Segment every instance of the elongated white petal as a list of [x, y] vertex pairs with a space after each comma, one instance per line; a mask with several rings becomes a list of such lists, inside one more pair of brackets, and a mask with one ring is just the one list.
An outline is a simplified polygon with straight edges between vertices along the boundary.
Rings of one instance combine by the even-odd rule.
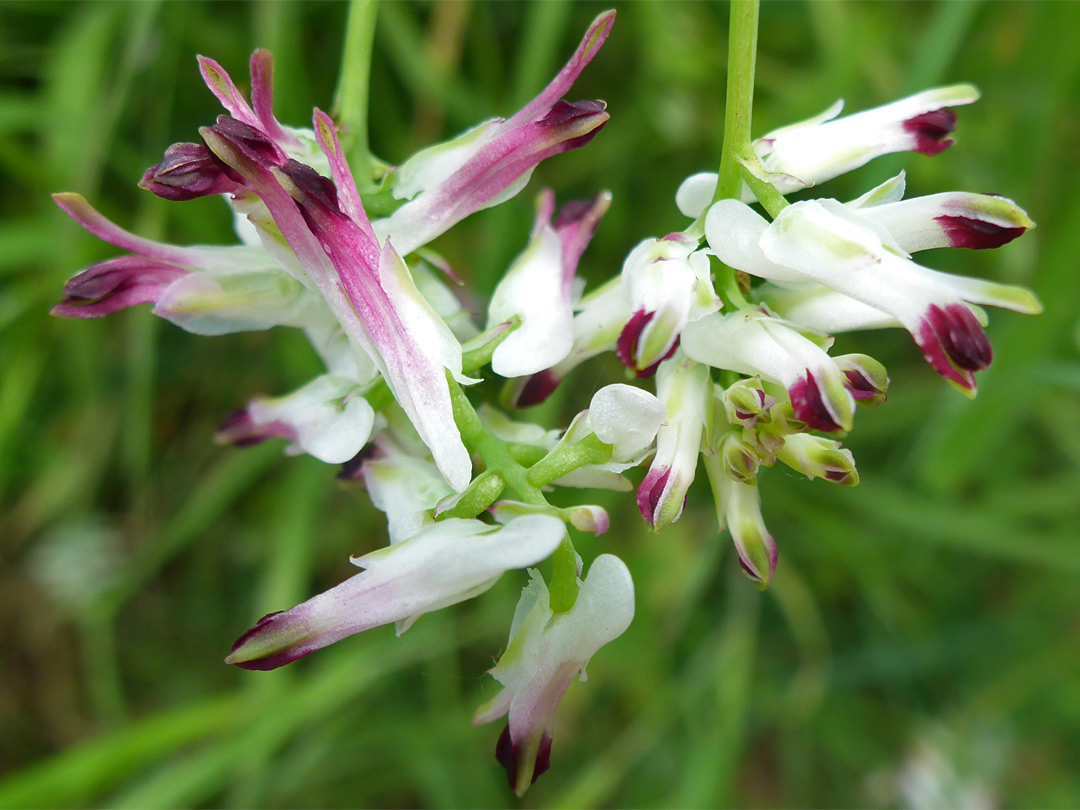
[[1013, 240], [1036, 225], [1013, 200], [998, 196], [961, 192], [950, 192], [892, 202], [864, 209], [863, 214], [889, 231], [905, 251], [910, 252], [943, 247], [957, 247], [975, 249], [996, 248]]
[[410, 623], [422, 614], [463, 601], [487, 590], [505, 571], [534, 565], [549, 556], [561, 542], [566, 530], [561, 520], [543, 514], [522, 517], [504, 526], [491, 526], [475, 520], [450, 519], [431, 525], [412, 538], [353, 560], [363, 571], [330, 590], [286, 612], [268, 615], [237, 641], [226, 662], [250, 669], [274, 669], [355, 633], [394, 622]]

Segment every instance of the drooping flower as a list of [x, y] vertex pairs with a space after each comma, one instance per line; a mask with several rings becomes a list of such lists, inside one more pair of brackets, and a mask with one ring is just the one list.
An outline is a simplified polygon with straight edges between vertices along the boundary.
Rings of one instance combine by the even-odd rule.
[[[911, 150], [931, 157], [954, 144], [949, 136], [956, 127], [956, 114], [949, 108], [974, 103], [979, 97], [978, 90], [971, 85], [962, 84], [927, 90], [894, 102], [837, 119], [844, 106], [841, 99], [824, 112], [804, 121], [777, 129], [754, 141], [753, 147], [773, 185], [784, 194], [821, 183], [864, 165], [877, 156]], [[676, 199], [680, 212], [696, 219], [708, 208], [715, 195], [717, 174], [706, 172], [691, 176], [680, 186]], [[745, 188], [743, 201], [754, 202], [753, 194]]]
[[552, 721], [559, 702], [575, 678], [585, 679], [585, 667], [594, 654], [625, 631], [634, 616], [634, 592], [632, 579], [626, 565], [614, 555], [604, 554], [594, 559], [571, 610], [554, 615], [550, 607], [548, 590], [542, 578], [533, 570], [530, 584], [524, 589], [515, 614], [506, 651], [491, 673], [504, 687], [493, 700], [478, 709], [473, 722], [482, 725], [508, 714], [508, 724], [498, 741], [496, 756], [507, 770], [511, 787], [521, 796], [549, 766], [552, 741]]
[[615, 11], [608, 11], [596, 17], [570, 61], [542, 92], [509, 119], [490, 119], [448, 142], [422, 150], [405, 162], [389, 180], [393, 197], [407, 201], [390, 216], [374, 223], [380, 238], [388, 236], [404, 256], [438, 236], [469, 215], [512, 198], [525, 187], [535, 166], [549, 157], [587, 144], [609, 120], [603, 101], [565, 102], [562, 98], [604, 43], [614, 22]]
[[738, 554], [740, 565], [749, 578], [761, 588], [767, 587], [775, 572], [778, 556], [777, 545], [765, 526], [762, 515], [759, 491], [756, 483], [747, 483], [735, 479], [724, 472], [722, 456], [705, 454], [704, 460], [715, 502], [720, 532], [726, 527], [730, 531]]
[[573, 345], [573, 288], [579, 260], [610, 203], [611, 195], [605, 192], [588, 201], [573, 201], [565, 205], [552, 225], [556, 197], [550, 189], [545, 189], [537, 199], [537, 215], [528, 246], [514, 261], [495, 289], [488, 310], [488, 327], [517, 317], [520, 325], [496, 347], [492, 359], [492, 369], [503, 377], [517, 377], [533, 374], [554, 366], [568, 355]]
[[225, 662], [249, 669], [264, 670], [277, 668], [348, 636], [394, 622], [400, 635], [421, 615], [474, 597], [489, 589], [505, 571], [534, 565], [552, 554], [566, 533], [562, 520], [545, 515], [528, 515], [496, 527], [476, 520], [448, 519], [427, 527], [408, 539], [352, 560], [364, 570], [339, 585], [287, 611], [267, 615], [237, 641]]
[[266, 252], [257, 247], [242, 245], [223, 247], [181, 247], [152, 241], [132, 234], [108, 220], [77, 193], [54, 194], [57, 205], [94, 236], [132, 253], [92, 265], [72, 277], [64, 287], [64, 299], [52, 309], [54, 315], [83, 318], [102, 317], [131, 306], [154, 303], [154, 313], [195, 334], [214, 335], [240, 331], [261, 330], [277, 325], [302, 325], [313, 299], [298, 282], [283, 271]]

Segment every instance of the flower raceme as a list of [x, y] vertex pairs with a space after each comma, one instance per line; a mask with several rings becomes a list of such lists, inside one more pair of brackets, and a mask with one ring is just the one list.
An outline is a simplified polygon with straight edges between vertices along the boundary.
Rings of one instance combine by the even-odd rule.
[[[519, 194], [540, 161], [589, 142], [609, 121], [604, 102], [564, 99], [611, 32], [614, 11], [595, 19], [565, 67], [522, 109], [419, 152], [377, 177], [354, 178], [332, 119], [315, 108], [310, 130], [281, 125], [273, 115], [272, 56], [257, 50], [250, 61], [251, 95], [243, 95], [220, 64], [200, 56], [199, 73], [226, 111], [192, 143], [174, 143], [138, 185], [175, 203], [218, 194], [230, 205], [240, 245], [181, 247], [144, 240], [109, 221], [76, 194], [56, 194], [56, 203], [89, 232], [129, 253], [85, 268], [66, 284], [56, 315], [97, 318], [140, 303], [190, 332], [210, 335], [287, 326], [303, 330], [327, 369], [288, 396], [254, 398], [221, 425], [218, 441], [241, 446], [281, 437], [289, 454], [302, 452], [343, 467], [338, 478], [362, 485], [387, 519], [389, 546], [352, 560], [363, 571], [289, 610], [265, 616], [237, 641], [226, 662], [248, 669], [274, 669], [356, 633], [391, 623], [403, 634], [420, 615], [480, 595], [508, 571], [531, 568], [552, 557], [550, 585], [533, 569], [513, 619], [507, 649], [491, 673], [503, 688], [475, 717], [476, 724], [508, 717], [495, 754], [521, 795], [549, 765], [555, 709], [596, 652], [624, 632], [634, 616], [634, 587], [626, 564], [606, 553], [587, 568], [574, 550], [571, 529], [601, 535], [612, 525], [606, 510], [586, 500], [556, 507], [545, 496], [553, 486], [634, 490], [624, 471], [649, 463], [635, 499], [644, 520], [657, 532], [680, 517], [701, 456], [722, 529], [730, 530], [742, 570], [763, 589], [777, 572], [778, 546], [766, 527], [757, 483], [762, 470], [779, 462], [810, 479], [851, 487], [860, 480], [854, 458], [837, 440], [853, 427], [855, 408], [882, 405], [890, 382], [884, 366], [865, 354], [829, 355], [835, 332], [900, 325], [908, 330], [933, 368], [967, 394], [992, 357], [981, 304], [1037, 313], [1040, 304], [1026, 289], [927, 270], [911, 255], [942, 246], [981, 249], [1004, 245], [1035, 225], [1021, 208], [1004, 197], [955, 192], [904, 199], [903, 173], [845, 204], [824, 197], [792, 203], [767, 194], [772, 222], [751, 209], [752, 193], [715, 202], [716, 174], [687, 177], [676, 194], [676, 206], [694, 221], [686, 230], [636, 243], [617, 276], [583, 296], [577, 267], [612, 199], [608, 192], [557, 207], [554, 190], [539, 192], [532, 231], [490, 296], [483, 333], [439, 274], [457, 282], [453, 269], [425, 246], [464, 218]], [[933, 90], [843, 118], [840, 103], [813, 119], [772, 131], [735, 156], [755, 189], [768, 182], [782, 195], [816, 185], [884, 154], [907, 151], [933, 156], [951, 146], [957, 107], [977, 100], [975, 88], [959, 85]], [[486, 367], [507, 380], [501, 403], [521, 407], [541, 403], [578, 364], [609, 351], [638, 379], [654, 377], [657, 395], [625, 383], [602, 387], [562, 432], [518, 420], [486, 403], [475, 408], [461, 388]]]

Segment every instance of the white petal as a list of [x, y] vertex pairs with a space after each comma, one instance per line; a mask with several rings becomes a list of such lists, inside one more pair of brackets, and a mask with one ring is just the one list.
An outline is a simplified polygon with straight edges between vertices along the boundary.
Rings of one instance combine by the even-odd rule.
[[642, 389], [623, 384], [612, 384], [601, 389], [592, 397], [588, 414], [589, 423], [599, 439], [613, 447], [613, 460], [628, 459], [641, 453], [651, 444], [667, 413], [665, 407], [656, 397]]
[[676, 204], [682, 214], [696, 220], [708, 207], [714, 198], [718, 181], [718, 175], [714, 172], [702, 172], [687, 177], [681, 184], [676, 193]]

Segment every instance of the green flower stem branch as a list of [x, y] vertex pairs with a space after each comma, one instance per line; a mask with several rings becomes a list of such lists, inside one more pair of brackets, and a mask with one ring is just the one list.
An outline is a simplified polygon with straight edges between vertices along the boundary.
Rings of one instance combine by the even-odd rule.
[[349, 0], [345, 36], [340, 70], [333, 106], [333, 116], [342, 131], [341, 138], [361, 194], [373, 191], [375, 187], [375, 161], [371, 155], [368, 129], [369, 85], [373, 40], [377, 11], [376, 0]]
[[[448, 373], [447, 378], [451, 394], [455, 420], [466, 446], [479, 454], [490, 472], [497, 474], [502, 482], [524, 503], [544, 507], [550, 507], [540, 488], [530, 478], [529, 471], [514, 458], [509, 446], [491, 432], [483, 423], [458, 383]], [[574, 606], [579, 588], [577, 576], [577, 555], [568, 533], [552, 557], [553, 571], [549, 587], [551, 608], [555, 612], [566, 612]], [[488, 505], [502, 493], [502, 489], [491, 498]], [[570, 469], [589, 462], [583, 461]]]

